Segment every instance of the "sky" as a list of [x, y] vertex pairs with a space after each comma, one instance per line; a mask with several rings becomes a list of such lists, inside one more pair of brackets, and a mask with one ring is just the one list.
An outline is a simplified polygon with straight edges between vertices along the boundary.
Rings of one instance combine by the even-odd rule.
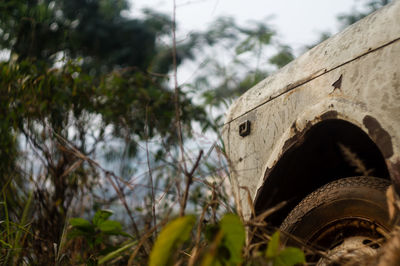
[[[238, 22], [243, 23], [250, 21], [267, 21], [278, 33], [278, 38], [284, 43], [292, 47], [297, 56], [304, 46], [312, 43], [317, 40], [320, 33], [326, 31], [336, 33], [339, 28], [336, 17], [340, 14], [349, 13], [356, 5], [358, 6], [364, 2], [357, 0], [280, 0], [282, 1], [272, 0], [176, 0], [177, 8], [176, 12], [179, 30], [182, 32], [189, 32], [192, 30], [199, 30], [207, 28], [213, 20], [221, 16], [233, 16]], [[173, 0], [131, 0], [133, 15], [136, 15], [139, 10], [143, 8], [149, 8], [161, 11], [167, 14], [172, 14], [173, 6]]]

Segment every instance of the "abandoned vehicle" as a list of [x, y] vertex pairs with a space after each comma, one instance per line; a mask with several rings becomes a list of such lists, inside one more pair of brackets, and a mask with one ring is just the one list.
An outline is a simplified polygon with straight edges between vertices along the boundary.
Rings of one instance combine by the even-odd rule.
[[[356, 23], [312, 49], [247, 91], [230, 107], [222, 132], [230, 165], [231, 181], [234, 192], [247, 217], [260, 214], [282, 202], [286, 202], [285, 206], [266, 218], [267, 222], [275, 228], [279, 228], [292, 244], [296, 239], [322, 250], [327, 250], [331, 256], [338, 256], [351, 249], [364, 248], [364, 252], [374, 252], [381, 244], [380, 239], [384, 239], [397, 219], [389, 215], [386, 198], [386, 190], [391, 183], [396, 193], [400, 195], [400, 1], [395, 1]], [[249, 190], [255, 213], [252, 213], [247, 194]]]

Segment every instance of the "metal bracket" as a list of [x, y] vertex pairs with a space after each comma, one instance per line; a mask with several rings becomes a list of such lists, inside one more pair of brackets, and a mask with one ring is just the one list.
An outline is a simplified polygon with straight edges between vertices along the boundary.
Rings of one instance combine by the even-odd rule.
[[250, 134], [251, 128], [251, 122], [248, 120], [246, 120], [246, 121], [240, 124], [239, 127], [239, 135], [243, 137], [244, 137]]

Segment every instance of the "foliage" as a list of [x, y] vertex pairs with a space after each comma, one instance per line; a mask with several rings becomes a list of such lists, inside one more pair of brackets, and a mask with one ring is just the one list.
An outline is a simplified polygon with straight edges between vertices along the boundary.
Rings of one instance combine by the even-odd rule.
[[[340, 29], [343, 29], [355, 23], [361, 19], [376, 11], [380, 8], [386, 5], [392, 1], [390, 0], [367, 0], [362, 2], [362, 7], [353, 7], [351, 11], [347, 13], [338, 14], [337, 19], [340, 25]], [[313, 43], [309, 45], [305, 46], [305, 50], [308, 50], [331, 37], [332, 33], [325, 31], [320, 34], [317, 40]]]
[[281, 68], [290, 62], [294, 59], [291, 48], [288, 46], [284, 45], [280, 47], [278, 53], [270, 58], [269, 61], [272, 64], [278, 67], [279, 68]]
[[[29, 147], [25, 158], [19, 157], [21, 168], [24, 160], [35, 164], [31, 171], [41, 171], [40, 175], [31, 179], [37, 189], [34, 194], [37, 219], [33, 226], [42, 232], [41, 237], [45, 239], [60, 239], [61, 233], [66, 215], [74, 199], [84, 190], [91, 191], [96, 183], [100, 173], [82, 158], [76, 157], [75, 148], [84, 156], [90, 156], [96, 154], [99, 147], [107, 148], [105, 141], [108, 136], [125, 143], [128, 150], [123, 154], [128, 158], [135, 157], [137, 150], [137, 140], [151, 138], [156, 136], [163, 138], [164, 150], [177, 141], [174, 126], [174, 106], [171, 100], [173, 94], [166, 88], [159, 87], [160, 81], [141, 72], [124, 71], [113, 72], [99, 80], [85, 73], [74, 62], [68, 62], [61, 68], [42, 72], [41, 68], [28, 61], [17, 63], [1, 63], [0, 67], [1, 113], [2, 133], [15, 135], [9, 143], [5, 141], [0, 143], [4, 151], [2, 163], [3, 169], [7, 169], [7, 164], [15, 152], [17, 141], [11, 141], [19, 136]], [[181, 118], [182, 124], [197, 120], [206, 120], [205, 113], [182, 94], [181, 107], [184, 112]], [[10, 173], [5, 170], [0, 179], [2, 186], [10, 182], [18, 193], [7, 193], [11, 205], [16, 200], [15, 196], [31, 188], [21, 185], [17, 188], [14, 184], [30, 177], [20, 172], [20, 179], [14, 178], [9, 182]], [[72, 148], [65, 147], [64, 139], [74, 147]], [[52, 189], [46, 190], [44, 184], [51, 184]], [[51, 219], [40, 219], [40, 217], [51, 217]], [[19, 211], [16, 207], [13, 211]]]
[[245, 230], [243, 225], [238, 216], [233, 214], [226, 214], [221, 220], [216, 228], [211, 229], [217, 233], [213, 236], [207, 236], [210, 241], [210, 237], [214, 238], [211, 243], [209, 249], [204, 256], [202, 263], [203, 266], [221, 265], [239, 265], [242, 261], [242, 251], [245, 241]]
[[364, 4], [362, 9], [356, 9], [354, 8], [351, 12], [346, 14], [342, 14], [338, 16], [338, 19], [341, 24], [342, 29], [356, 22], [365, 17], [371, 13], [386, 5], [392, 1], [390, 0], [367, 0]]
[[[40, 264], [47, 264], [54, 261], [53, 243], [60, 243], [68, 213], [74, 210], [73, 203], [88, 194], [95, 194], [103, 173], [87, 160], [96, 157], [114, 164], [120, 163], [120, 175], [125, 178], [131, 177], [136, 168], [131, 163], [139, 152], [140, 142], [156, 138], [161, 142], [156, 151], [158, 160], [177, 144], [178, 139], [176, 134], [174, 96], [168, 85], [168, 73], [173, 67], [173, 59], [162, 55], [171, 53], [171, 46], [161, 44], [157, 39], [170, 33], [172, 22], [164, 15], [147, 10], [143, 19], [132, 19], [123, 15], [128, 9], [128, 1], [86, 1], [13, 0], [0, 3], [0, 49], [8, 49], [11, 53], [10, 59], [0, 64], [0, 186], [7, 189], [4, 196], [9, 208], [8, 218], [15, 223], [23, 210], [29, 194], [33, 190], [33, 217], [30, 230], [40, 241], [25, 242], [24, 256]], [[191, 135], [190, 124], [194, 121], [209, 123], [203, 108], [194, 105], [184, 92], [179, 94], [181, 114], [179, 118], [184, 127], [185, 137]], [[179, 53], [178, 63], [190, 55], [191, 45], [183, 43], [184, 53]], [[31, 257], [30, 249], [36, 250]], [[6, 218], [0, 213], [1, 220]]]
[[[211, 44], [217, 53], [224, 53], [224, 51], [232, 51], [228, 54], [229, 62], [223, 62], [217, 59], [220, 57], [212, 54], [204, 59], [205, 65], [204, 73], [198, 75], [191, 88], [197, 91], [202, 91], [205, 105], [217, 106], [228, 105], [228, 101], [240, 95], [267, 76], [272, 66], [281, 67], [292, 61], [294, 57], [290, 48], [277, 42], [274, 38], [276, 33], [270, 26], [263, 22], [255, 22], [246, 27], [237, 24], [233, 18], [220, 18], [213, 23], [211, 28], [203, 34], [207, 44]], [[266, 50], [271, 50], [276, 53], [269, 59], [264, 54]]]
[[[195, 222], [195, 216], [186, 216], [177, 218], [164, 227], [153, 247], [150, 259], [150, 265], [174, 265], [174, 263], [179, 261], [184, 264], [193, 265], [198, 254], [202, 252], [199, 265], [207, 266], [228, 265], [249, 265], [256, 262], [251, 256], [244, 259], [248, 262], [243, 262], [243, 256], [245, 245], [245, 229], [243, 224], [238, 216], [234, 214], [225, 214], [217, 224], [207, 226], [201, 231], [204, 235], [203, 239], [204, 243], [200, 243], [193, 245], [194, 241], [180, 249], [179, 248], [183, 243], [188, 241], [190, 234]], [[305, 263], [305, 258], [304, 254], [300, 249], [292, 247], [287, 247], [283, 249], [280, 247], [279, 230], [272, 235], [266, 249], [262, 252], [265, 256], [258, 256], [257, 263], [266, 263], [271, 262], [275, 266], [291, 266]], [[190, 254], [190, 256], [180, 256], [185, 253]], [[199, 252], [199, 248], [204, 250]]]
[[0, 26], [2, 30], [0, 36], [0, 47], [10, 49], [12, 53], [18, 55], [19, 61], [31, 59], [43, 62], [54, 63], [58, 58], [60, 54], [69, 58], [83, 58], [82, 67], [88, 72], [94, 74], [107, 73], [117, 67], [136, 67], [142, 70], [146, 70], [157, 53], [156, 36], [167, 32], [170, 22], [165, 16], [159, 15], [155, 16], [151, 14], [143, 20], [131, 19], [124, 17], [123, 12], [128, 10], [128, 2], [124, 0], [115, 1], [111, 0], [92, 1], [70, 0], [53, 1], [49, 0], [35, 0], [31, 1], [13, 0], [2, 4], [0, 18]]
[[283, 249], [281, 249], [280, 244], [280, 235], [279, 230], [272, 235], [265, 253], [266, 258], [273, 261], [273, 265], [278, 266], [290, 266], [305, 263], [305, 258], [304, 254], [300, 249], [293, 247], [286, 247]]
[[152, 251], [150, 255], [149, 265], [153, 266], [172, 265], [172, 260], [176, 253], [178, 247], [189, 239], [191, 231], [193, 227], [196, 220], [195, 216], [183, 216], [185, 217], [180, 217], [172, 221], [166, 226], [165, 226], [160, 234], [157, 239], [153, 247]]
[[28, 198], [21, 217], [19, 217], [18, 222], [13, 222], [9, 215], [9, 209], [5, 190], [8, 189], [6, 185], [2, 190], [3, 201], [0, 202], [0, 208], [4, 210], [4, 218], [0, 222], [0, 237], [1, 235], [0, 244], [1, 249], [0, 256], [0, 261], [4, 264], [12, 263], [16, 264], [22, 262], [21, 254], [21, 250], [29, 237], [30, 231], [30, 225], [29, 218], [30, 214], [33, 195], [31, 192]]
[[[85, 241], [84, 246], [88, 248], [81, 249], [81, 257], [87, 262], [92, 261], [102, 255], [105, 255], [105, 259], [103, 258], [101, 262], [104, 262], [121, 253], [136, 244], [136, 241], [131, 241], [120, 247], [111, 241], [111, 236], [122, 236], [134, 238], [122, 230], [122, 226], [119, 222], [108, 219], [112, 214], [112, 212], [108, 210], [98, 210], [95, 214], [91, 221], [81, 218], [71, 218], [69, 222], [72, 227], [67, 236], [72, 239], [82, 237]], [[111, 253], [112, 254], [107, 257], [107, 253]]]
[[[239, 25], [233, 18], [223, 17], [214, 21], [211, 27], [203, 33], [196, 33], [197, 46], [201, 48], [201, 55], [196, 58], [200, 65], [196, 72], [196, 77], [194, 81], [186, 85], [187, 90], [194, 95], [198, 95], [202, 104], [213, 118], [211, 124], [205, 124], [204, 129], [211, 129], [218, 134], [223, 122], [223, 114], [232, 101], [266, 77], [278, 68], [282, 67], [294, 59], [291, 48], [278, 42], [276, 36], [276, 32], [265, 22], [252, 22], [247, 25]], [[271, 56], [266, 54], [274, 54]]]

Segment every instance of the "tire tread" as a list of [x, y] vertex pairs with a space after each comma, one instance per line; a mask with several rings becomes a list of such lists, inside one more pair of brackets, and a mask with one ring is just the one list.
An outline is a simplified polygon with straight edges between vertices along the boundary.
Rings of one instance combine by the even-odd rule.
[[332, 182], [327, 184], [316, 190], [310, 194], [299, 203], [289, 214], [285, 219], [281, 225], [279, 230], [286, 231], [290, 228], [296, 227], [296, 224], [298, 224], [306, 214], [324, 203], [331, 198], [333, 198], [339, 189], [342, 189], [348, 187], [357, 187], [370, 188], [385, 192], [390, 183], [388, 180], [374, 177], [359, 176], [353, 177], [343, 178]]

